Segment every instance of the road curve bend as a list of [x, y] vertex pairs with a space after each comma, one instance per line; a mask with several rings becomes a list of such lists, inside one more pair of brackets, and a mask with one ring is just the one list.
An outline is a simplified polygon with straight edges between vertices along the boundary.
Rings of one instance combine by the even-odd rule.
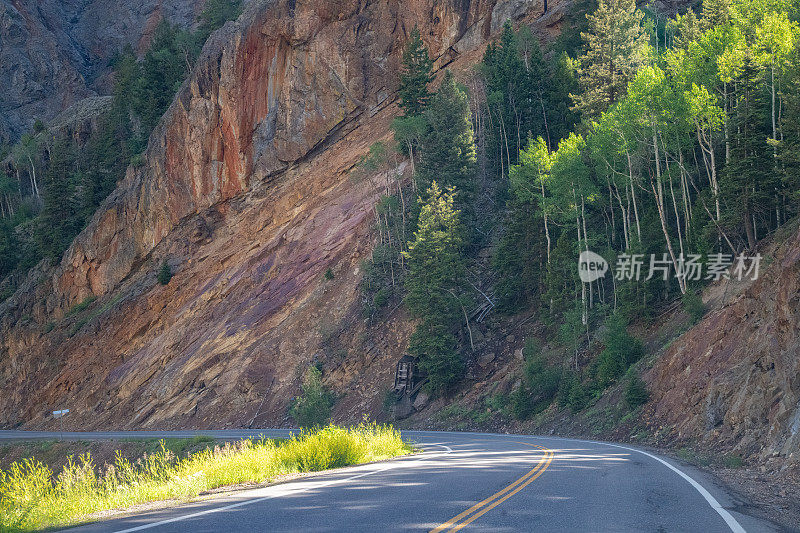
[[[337, 470], [289, 482], [71, 528], [69, 532], [180, 532], [299, 531], [320, 532], [357, 531], [382, 532], [398, 531], [585, 532], [746, 532], [781, 531], [776, 526], [742, 511], [747, 508], [702, 472], [636, 448], [615, 444], [553, 437], [467, 433], [403, 431], [404, 438], [417, 443], [424, 453], [389, 461]], [[68, 433], [64, 437], [86, 439], [187, 436], [198, 433], [232, 440], [250, 435], [286, 436], [281, 429], [246, 432], [180, 432]], [[50, 434], [32, 435], [22, 432], [0, 432], [0, 440], [34, 436], [45, 439]]]

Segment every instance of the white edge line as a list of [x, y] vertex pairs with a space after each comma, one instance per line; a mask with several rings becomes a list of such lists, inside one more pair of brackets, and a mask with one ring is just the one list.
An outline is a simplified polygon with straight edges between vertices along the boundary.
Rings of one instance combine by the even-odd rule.
[[[116, 533], [130, 533], [161, 526], [214, 513], [228, 510], [276, 498], [288, 494], [274, 494], [266, 496], [247, 500], [224, 506], [206, 510], [156, 522], [149, 523], [131, 528], [116, 531]], [[393, 469], [399, 466], [407, 466], [409, 462], [403, 461], [394, 461], [394, 464], [378, 469], [372, 470], [343, 479], [339, 479], [318, 483], [311, 486], [293, 491], [289, 494], [298, 494], [313, 490], [347, 482], [370, 475]], [[446, 455], [454, 452], [450, 447], [439, 444], [430, 444], [434, 446], [444, 447], [448, 452], [439, 455]], [[424, 461], [432, 456], [418, 459], [410, 464], [416, 464]]]
[[[698, 482], [678, 468], [657, 456], [641, 450], [617, 444], [607, 442], [576, 439], [564, 437], [526, 435], [499, 434], [495, 434], [498, 436], [513, 436], [532, 439], [537, 439], [579, 442], [610, 446], [635, 452], [651, 458], [661, 463], [676, 473], [692, 485], [704, 498], [707, 502], [720, 516], [734, 533], [747, 533], [743, 526], [725, 509], [713, 495]], [[437, 432], [440, 433], [456, 433], [454, 432]]]
[[604, 444], [610, 446], [640, 453], [661, 463], [679, 475], [694, 487], [705, 499], [708, 503], [722, 518], [734, 533], [747, 533], [743, 527], [719, 502], [713, 495], [698, 482], [678, 468], [657, 456], [641, 450], [620, 445], [608, 443], [596, 442], [598, 444]]

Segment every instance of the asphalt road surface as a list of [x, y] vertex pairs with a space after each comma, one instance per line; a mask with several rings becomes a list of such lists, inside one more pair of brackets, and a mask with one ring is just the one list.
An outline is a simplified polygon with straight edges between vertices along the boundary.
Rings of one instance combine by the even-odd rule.
[[[551, 437], [443, 432], [403, 432], [404, 437], [425, 449], [423, 453], [395, 460], [337, 470], [259, 489], [235, 492], [201, 501], [71, 528], [69, 532], [171, 532], [308, 531], [312, 532], [353, 531], [387, 532], [391, 531], [592, 532], [755, 532], [779, 530], [776, 526], [745, 513], [748, 508], [702, 472], [646, 451], [621, 445]], [[98, 439], [180, 437], [204, 434], [224, 439], [234, 439], [252, 435], [287, 436], [288, 430], [264, 430], [260, 431], [63, 433], [64, 439]], [[0, 439], [59, 438], [58, 433], [0, 431]]]

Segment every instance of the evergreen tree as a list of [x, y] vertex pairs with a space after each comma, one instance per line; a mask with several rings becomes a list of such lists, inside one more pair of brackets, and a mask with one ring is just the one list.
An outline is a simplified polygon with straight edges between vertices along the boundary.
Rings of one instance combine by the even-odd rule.
[[427, 197], [422, 204], [417, 228], [407, 250], [403, 253], [408, 262], [408, 274], [406, 278], [406, 303], [411, 314], [420, 321], [410, 340], [409, 351], [420, 358], [420, 364], [428, 374], [431, 389], [437, 393], [445, 393], [463, 376], [463, 362], [457, 350], [457, 342], [453, 332], [459, 322], [461, 310], [460, 294], [465, 268], [461, 251], [462, 245], [459, 211], [455, 207], [455, 190], [451, 187], [443, 192], [434, 180], [427, 192]]
[[642, 342], [627, 333], [627, 321], [619, 313], [609, 317], [605, 322], [606, 330], [603, 340], [605, 347], [598, 357], [597, 375], [598, 383], [604, 387], [609, 385], [625, 373], [628, 368], [643, 356], [644, 350]]
[[157, 275], [157, 280], [160, 284], [165, 286], [171, 281], [173, 274], [169, 265], [166, 259], [164, 259], [161, 264], [160, 268]]
[[[0, 279], [2, 279], [16, 268], [19, 260], [19, 245], [14, 234], [14, 226], [12, 220], [0, 219]], [[0, 296], [0, 301], [3, 299]]]
[[703, 0], [701, 14], [701, 29], [706, 30], [726, 24], [731, 21], [731, 14], [732, 4], [731, 0]]
[[506, 22], [498, 44], [488, 44], [480, 69], [486, 82], [487, 107], [491, 116], [487, 152], [487, 157], [492, 168], [502, 178], [506, 177], [512, 165], [516, 164], [518, 155], [528, 135], [541, 136], [549, 140], [548, 116], [550, 107], [548, 87], [549, 72], [546, 67], [538, 42], [527, 28], [516, 34], [510, 22]]
[[151, 46], [142, 62], [142, 76], [139, 81], [135, 98], [137, 106], [136, 112], [142, 121], [144, 131], [148, 132], [152, 131], [172, 101], [186, 74], [187, 68], [186, 58], [180, 52], [178, 44], [178, 29], [170, 25], [167, 21], [163, 20], [156, 29]]
[[410, 38], [403, 51], [401, 81], [399, 90], [400, 102], [400, 107], [404, 112], [406, 116], [416, 116], [423, 113], [431, 96], [428, 86], [434, 79], [432, 71], [434, 62], [429, 58], [429, 53], [422, 40], [419, 29], [416, 25], [411, 33]]
[[237, 19], [242, 10], [241, 0], [207, 0], [204, 8], [199, 18], [200, 23], [197, 40], [201, 46], [212, 32], [223, 26], [227, 21]]
[[495, 292], [497, 299], [497, 306], [502, 312], [511, 313], [522, 310], [533, 302], [541, 287], [544, 258], [543, 250], [547, 249], [543, 236], [541, 221], [536, 202], [522, 201], [513, 195], [508, 204], [509, 212], [505, 222], [504, 232], [493, 258], [493, 267], [499, 278], [495, 286]]
[[648, 51], [648, 39], [643, 26], [644, 14], [636, 8], [635, 0], [600, 0], [597, 9], [592, 15], [588, 15], [589, 29], [582, 36], [587, 46], [586, 52], [579, 60], [578, 74], [581, 92], [573, 96], [575, 108], [581, 112], [585, 118], [595, 117], [625, 95], [627, 84], [634, 76], [639, 67], [644, 64]]
[[36, 240], [43, 256], [48, 257], [53, 260], [57, 260], [83, 225], [79, 219], [75, 196], [75, 187], [71, 180], [75, 159], [70, 142], [66, 139], [61, 139], [55, 143], [51, 151], [49, 168], [45, 177], [45, 188], [43, 198], [43, 207], [36, 228]]
[[417, 178], [421, 189], [426, 190], [435, 179], [444, 188], [456, 187], [457, 195], [457, 206], [463, 212], [462, 221], [467, 224], [473, 223], [474, 179], [474, 168], [476, 161], [476, 152], [469, 106], [467, 96], [458, 86], [452, 73], [447, 71], [440, 89], [431, 100], [425, 114], [427, 129], [420, 142], [420, 161]]
[[759, 222], [768, 221], [774, 208], [775, 193], [779, 188], [778, 177], [773, 170], [770, 148], [765, 141], [770, 135], [766, 128], [768, 111], [763, 92], [758, 87], [760, 75], [749, 53], [745, 58], [737, 80], [738, 92], [732, 131], [732, 144], [730, 161], [722, 173], [720, 184], [720, 193], [725, 208], [721, 220], [722, 226], [744, 233], [746, 247], [751, 250], [755, 249], [758, 233]]

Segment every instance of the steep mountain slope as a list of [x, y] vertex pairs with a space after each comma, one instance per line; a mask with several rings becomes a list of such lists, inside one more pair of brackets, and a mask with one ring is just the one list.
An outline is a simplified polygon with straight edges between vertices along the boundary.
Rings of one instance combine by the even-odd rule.
[[774, 458], [800, 460], [800, 334], [798, 308], [800, 297], [800, 234], [797, 223], [788, 225], [760, 250], [767, 265], [756, 282], [723, 281], [706, 292], [712, 310], [703, 320], [673, 343], [646, 376], [652, 391], [650, 415], [679, 442], [693, 440], [714, 449], [756, 459], [761, 462]]
[[0, 84], [4, 89], [0, 101], [0, 140], [14, 140], [32, 126], [35, 119], [49, 120], [77, 101], [98, 92], [108, 93], [108, 76], [110, 57], [128, 43], [143, 52], [158, 22], [164, 19], [184, 27], [191, 25], [204, 5], [205, 0], [138, 0], [130, 2], [110, 2], [99, 0], [0, 0]]
[[[58, 405], [72, 408], [72, 424], [82, 427], [226, 426], [282, 423], [288, 401], [297, 389], [299, 374], [317, 356], [335, 360], [330, 376], [340, 395], [349, 394], [338, 406], [344, 419], [377, 407], [408, 332], [402, 323], [384, 328], [380, 345], [372, 342], [358, 319], [359, 260], [369, 251], [372, 208], [379, 193], [406, 168], [403, 164], [383, 175], [365, 177], [351, 169], [372, 143], [388, 135], [401, 48], [416, 23], [440, 64], [481, 52], [478, 47], [510, 16], [539, 16], [539, 2], [389, 1], [380, 3], [261, 0], [252, 2], [238, 22], [229, 24], [211, 37], [192, 76], [154, 132], [142, 166], [133, 168], [54, 269], [32, 272], [14, 296], [0, 306], [0, 426], [47, 426], [47, 412]], [[166, 258], [177, 274], [166, 288], [156, 284], [156, 269]], [[325, 352], [323, 342], [337, 337], [353, 356], [338, 359]], [[336, 278], [323, 281], [329, 267]]]

